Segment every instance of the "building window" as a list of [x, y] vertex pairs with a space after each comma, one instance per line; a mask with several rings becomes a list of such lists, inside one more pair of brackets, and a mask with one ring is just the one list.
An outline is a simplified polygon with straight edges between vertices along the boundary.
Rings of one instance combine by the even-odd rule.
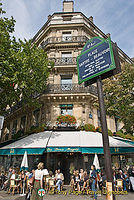
[[63, 21], [71, 21], [72, 17], [73, 16], [63, 16]]
[[17, 129], [17, 120], [14, 120], [13, 122], [12, 135], [14, 135], [16, 133]]
[[24, 117], [21, 117], [20, 129], [23, 130], [25, 130], [26, 120], [26, 116], [22, 116]]
[[73, 104], [61, 104], [60, 107], [61, 111], [61, 115], [73, 115]]
[[119, 117], [115, 117], [115, 122], [116, 132], [119, 131]]
[[65, 42], [71, 41], [72, 37], [71, 36], [71, 32], [63, 32], [62, 35], [62, 41], [67, 41]]
[[62, 63], [65, 64], [71, 64], [72, 62], [72, 52], [62, 52]]
[[6, 134], [5, 137], [5, 141], [9, 140], [9, 134]]
[[61, 75], [61, 90], [67, 91], [68, 90], [72, 90], [72, 75]]
[[5, 141], [7, 141], [9, 139], [10, 127], [10, 123], [8, 123], [6, 127], [5, 137]]
[[39, 124], [39, 120], [40, 110], [38, 109], [33, 112], [34, 122], [34, 126], [38, 126]]
[[99, 128], [101, 125], [101, 119], [100, 112], [101, 111], [97, 110], [98, 123]]

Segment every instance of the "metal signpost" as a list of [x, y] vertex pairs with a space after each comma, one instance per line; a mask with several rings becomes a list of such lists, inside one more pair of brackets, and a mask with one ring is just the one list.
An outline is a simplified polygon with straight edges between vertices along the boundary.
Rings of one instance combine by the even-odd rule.
[[[107, 180], [107, 199], [109, 200], [113, 200], [116, 198], [113, 194], [114, 187], [113, 186], [112, 166], [111, 161], [111, 156], [109, 144], [108, 133], [107, 123], [106, 118], [106, 114], [104, 102], [104, 98], [102, 84], [102, 79], [112, 76], [112, 75], [120, 72], [120, 65], [118, 57], [116, 45], [111, 43], [111, 39], [109, 38], [106, 39], [98, 37], [93, 38], [87, 42], [83, 49], [81, 54], [80, 54], [77, 58], [78, 81], [80, 85], [83, 82], [87, 84], [84, 86], [97, 82], [98, 94], [99, 103], [101, 119], [102, 135], [104, 152], [105, 168]], [[113, 48], [114, 46], [114, 50], [113, 52]]]

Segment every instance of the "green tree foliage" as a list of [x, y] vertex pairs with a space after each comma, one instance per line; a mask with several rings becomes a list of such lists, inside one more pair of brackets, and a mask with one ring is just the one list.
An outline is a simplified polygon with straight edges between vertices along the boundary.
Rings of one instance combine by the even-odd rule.
[[107, 113], [107, 114], [111, 116], [118, 117], [120, 121], [121, 121], [124, 123], [124, 127], [123, 128], [125, 129], [126, 133], [131, 133], [131, 135], [134, 131], [134, 66], [131, 65], [126, 63], [122, 67], [122, 72], [111, 78], [104, 81], [105, 102]]
[[38, 94], [45, 90], [46, 82], [49, 75], [50, 70], [54, 64], [48, 60], [47, 55], [41, 48], [38, 48], [29, 41], [15, 40], [17, 39], [11, 35], [14, 31], [15, 21], [12, 16], [11, 19], [6, 18], [1, 15], [5, 12], [1, 9], [2, 4], [0, 4], [0, 12], [1, 16], [0, 21], [0, 103], [0, 113], [2, 114], [6, 112], [7, 105], [10, 107], [20, 101], [24, 103], [31, 104], [35, 103], [35, 99], [33, 97], [34, 93]]

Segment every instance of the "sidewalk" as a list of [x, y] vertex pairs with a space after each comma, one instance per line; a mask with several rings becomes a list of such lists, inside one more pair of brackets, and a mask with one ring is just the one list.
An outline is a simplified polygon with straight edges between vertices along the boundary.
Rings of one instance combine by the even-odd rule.
[[[68, 194], [66, 195], [61, 194], [57, 195], [59, 194], [47, 194], [44, 196], [44, 200], [92, 200], [94, 199], [87, 195], [80, 195], [70, 194], [72, 195]], [[23, 196], [21, 196], [17, 194], [13, 195], [9, 194], [6, 194], [8, 193], [4, 191], [0, 191], [0, 200], [25, 200], [25, 197]], [[129, 192], [127, 195], [120, 195], [116, 196], [116, 200], [134, 200], [134, 192], [132, 193]], [[99, 200], [105, 200], [106, 198], [106, 196], [102, 196], [97, 198]]]

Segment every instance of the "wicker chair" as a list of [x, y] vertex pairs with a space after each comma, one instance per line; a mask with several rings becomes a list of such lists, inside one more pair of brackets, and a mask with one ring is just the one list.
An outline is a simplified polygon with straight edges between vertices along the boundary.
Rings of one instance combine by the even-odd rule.
[[123, 191], [123, 180], [121, 179], [117, 179], [115, 187], [116, 189], [116, 191]]
[[50, 191], [55, 192], [55, 190], [57, 187], [55, 184], [55, 180], [52, 178], [50, 178], [48, 182], [48, 189], [49, 191], [52, 190]]
[[17, 183], [16, 185], [16, 180], [14, 179], [10, 179], [10, 185], [8, 193], [10, 193], [12, 189], [12, 193], [14, 196], [15, 190], [16, 189], [17, 189], [17, 193], [19, 193], [19, 187], [20, 187]]

